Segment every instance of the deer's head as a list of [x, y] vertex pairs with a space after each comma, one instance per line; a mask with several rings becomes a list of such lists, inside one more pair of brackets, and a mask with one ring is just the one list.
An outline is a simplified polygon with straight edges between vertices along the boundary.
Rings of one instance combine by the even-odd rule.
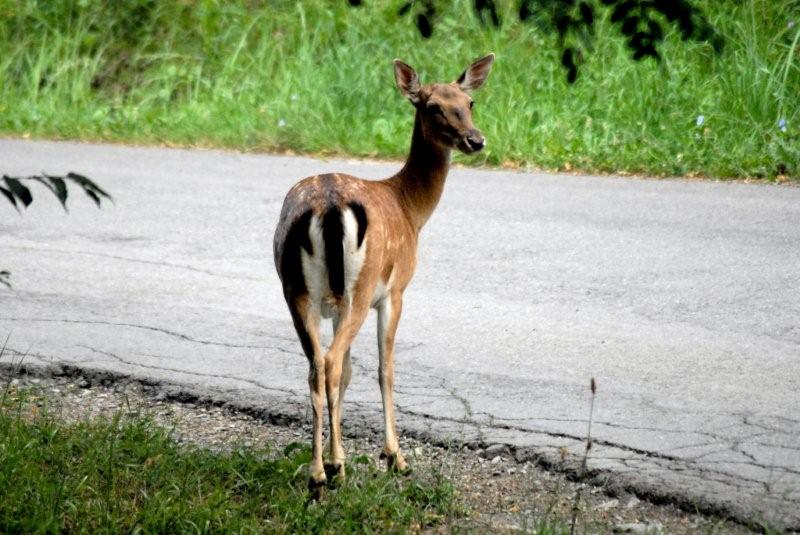
[[495, 54], [490, 54], [471, 64], [456, 81], [449, 83], [437, 83], [426, 85], [420, 85], [417, 74], [412, 67], [399, 60], [394, 61], [395, 76], [397, 84], [402, 94], [408, 98], [417, 110], [425, 138], [430, 141], [447, 148], [456, 148], [467, 154], [479, 151], [487, 144], [485, 138], [472, 122], [472, 113], [473, 101], [469, 94], [483, 85], [491, 69]]

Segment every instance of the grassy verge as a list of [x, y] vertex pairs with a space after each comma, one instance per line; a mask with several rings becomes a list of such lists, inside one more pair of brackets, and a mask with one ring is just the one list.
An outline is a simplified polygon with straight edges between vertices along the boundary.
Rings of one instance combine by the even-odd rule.
[[729, 2], [697, 1], [726, 40], [725, 51], [717, 57], [708, 44], [682, 43], [677, 35], [668, 35], [663, 50], [664, 62], [632, 62], [622, 40], [600, 19], [595, 50], [583, 65], [578, 83], [567, 85], [553, 37], [533, 25], [519, 25], [513, 12], [517, 2], [504, 2], [503, 25], [500, 29], [484, 29], [474, 16], [468, 0], [458, 0], [443, 11], [432, 39], [422, 40], [411, 21], [395, 15], [402, 0], [364, 2], [360, 9], [349, 8], [346, 1], [272, 2], [190, 0], [183, 2], [133, 2], [0, 0], [0, 134], [158, 143], [397, 157], [404, 155], [410, 135], [411, 109], [397, 94], [391, 73], [391, 58], [401, 57], [419, 69], [424, 80], [452, 80], [469, 61], [492, 49], [499, 61], [486, 88], [477, 96], [476, 121], [490, 140], [488, 150], [464, 163], [519, 164], [551, 169], [771, 178], [800, 175], [800, 6], [795, 2]]
[[245, 533], [277, 532], [314, 533], [410, 532], [435, 525], [455, 510], [453, 487], [439, 477], [426, 481], [392, 477], [377, 469], [365, 456], [349, 464], [349, 481], [317, 503], [307, 501], [305, 464], [310, 460], [310, 450], [293, 444], [280, 451], [237, 448], [227, 454], [178, 444], [147, 417], [128, 414], [65, 425], [56, 416], [26, 401], [24, 391], [9, 396], [7, 388], [0, 407], [0, 533], [68, 532]]
[[[215, 466], [211, 477], [219, 496], [234, 493], [232, 512], [218, 522], [200, 530], [184, 524], [169, 524], [170, 531], [250, 531], [283, 532], [289, 530], [347, 531], [351, 527], [343, 518], [361, 505], [342, 505], [337, 499], [367, 500], [365, 493], [347, 491], [347, 486], [329, 492], [323, 502], [306, 506], [301, 464], [291, 463], [283, 477], [268, 477], [264, 485], [278, 484], [294, 488], [297, 504], [262, 498], [250, 527], [238, 521], [245, 510], [236, 503], [251, 494], [251, 490], [218, 483], [220, 471], [229, 479], [252, 478], [248, 467], [229, 467], [216, 459], [239, 455], [240, 450], [247, 449], [260, 460], [285, 461], [303, 453], [295, 441], [306, 442], [312, 431], [307, 423], [273, 424], [228, 408], [192, 402], [163, 399], [161, 389], [123, 381], [109, 386], [106, 375], [43, 377], [0, 365], [1, 414], [33, 428], [22, 435], [29, 440], [6, 441], [0, 434], [0, 452], [28, 444], [35, 453], [30, 461], [13, 465], [21, 476], [49, 471], [51, 477], [22, 481], [26, 501], [52, 489], [53, 482], [87, 476], [87, 469], [68, 466], [59, 474], [49, 463], [52, 458], [64, 465], [63, 455], [45, 456], [37, 442], [53, 433], [56, 443], [78, 426], [100, 430], [101, 439], [91, 448], [75, 449], [68, 462], [79, 466], [92, 460], [85, 451], [97, 451], [93, 463], [104, 468], [111, 444], [117, 452], [112, 474], [135, 470], [141, 465], [162, 471], [145, 490], [151, 494], [130, 498], [132, 492], [120, 493], [116, 511], [142, 506], [136, 503], [159, 496], [158, 489], [170, 488], [161, 502], [178, 512], [203, 503], [203, 497], [191, 490], [179, 492], [184, 482], [209, 475], [203, 463], [195, 459], [189, 479], [183, 470], [165, 472], [177, 453], [199, 451]], [[689, 513], [668, 505], [655, 505], [627, 493], [609, 495], [601, 488], [575, 482], [529, 462], [516, 462], [512, 456], [453, 447], [442, 448], [407, 437], [402, 441], [415, 469], [415, 478], [388, 481], [381, 491], [399, 496], [374, 495], [385, 502], [372, 509], [375, 520], [366, 520], [355, 530], [384, 532], [529, 533], [540, 535], [567, 535], [578, 493], [577, 533], [650, 532], [691, 535], [695, 533], [745, 535], [751, 530], [716, 517]], [[367, 492], [371, 487], [362, 481], [365, 473], [378, 481], [386, 476], [374, 468], [382, 443], [379, 437], [364, 437], [346, 440], [351, 478], [347, 483]], [[133, 462], [123, 462], [117, 437], [128, 423], [146, 425], [136, 447], [153, 449]], [[110, 531], [120, 524], [107, 525], [102, 515], [93, 525], [33, 525], [49, 531]], [[62, 492], [66, 503], [103, 497], [67, 484]], [[150, 438], [150, 430], [168, 428], [167, 455]], [[406, 505], [395, 508], [396, 499], [414, 505], [417, 521], [402, 520]], [[0, 487], [0, 498], [8, 496], [20, 502], [21, 490], [10, 491], [6, 480]], [[418, 484], [430, 498], [413, 500], [406, 493]], [[102, 479], [88, 478], [84, 484], [101, 490]], [[0, 512], [12, 511], [12, 507], [0, 500]], [[116, 486], [128, 480], [142, 488], [133, 477], [125, 481], [116, 475]], [[276, 465], [270, 464], [258, 475], [269, 474]], [[324, 511], [323, 527], [313, 519]], [[3, 534], [16, 526], [0, 523]], [[200, 482], [192, 486], [207, 493], [209, 489]], [[154, 531], [136, 524], [131, 531]], [[91, 442], [82, 438], [70, 438], [76, 444]], [[289, 470], [301, 468], [299, 474], [288, 476]], [[77, 519], [70, 510], [62, 518]], [[47, 429], [41, 418], [59, 430]], [[217, 512], [227, 507], [222, 497]], [[38, 508], [51, 515], [52, 507]], [[107, 426], [116, 421], [116, 432]], [[270, 450], [256, 449], [267, 443]], [[438, 488], [439, 498], [429, 493]], [[776, 533], [761, 527], [758, 532]]]

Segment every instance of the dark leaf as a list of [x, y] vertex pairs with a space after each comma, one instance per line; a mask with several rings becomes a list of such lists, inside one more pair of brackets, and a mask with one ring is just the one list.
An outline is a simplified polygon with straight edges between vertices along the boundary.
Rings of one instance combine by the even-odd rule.
[[63, 179], [59, 177], [51, 176], [46, 177], [49, 179], [53, 187], [54, 192], [64, 208], [66, 209], [66, 203], [68, 195], [68, 191], [65, 183]]
[[567, 76], [567, 80], [569, 84], [574, 84], [577, 79], [578, 72], [576, 67], [574, 65], [569, 68], [568, 67]]
[[420, 33], [423, 38], [430, 38], [433, 30], [429, 19], [427, 15], [421, 13], [417, 15], [416, 24]]
[[690, 17], [688, 18], [683, 18], [683, 17], [679, 19], [679, 25], [681, 32], [681, 36], [683, 40], [687, 40], [691, 38], [694, 34], [695, 29], [694, 24]]
[[570, 27], [573, 25], [573, 20], [569, 15], [561, 14], [555, 17], [555, 25], [558, 32], [561, 36], [565, 35]]
[[651, 41], [649, 36], [646, 32], [639, 31], [634, 34], [630, 39], [629, 44], [630, 47], [636, 50], [642, 49], [650, 45]]
[[630, 0], [617, 4], [614, 8], [611, 17], [611, 21], [616, 23], [626, 18], [635, 7], [635, 2]]
[[51, 191], [58, 199], [61, 203], [63, 208], [67, 210], [66, 202], [67, 196], [67, 188], [62, 178], [48, 175], [44, 172], [42, 176], [31, 176], [26, 178], [37, 181], [41, 183]]
[[46, 187], [52, 192], [55, 194], [55, 192], [51, 183], [43, 176], [29, 176], [31, 177], [27, 177], [27, 179], [37, 181], [41, 183]]
[[101, 203], [101, 201], [97, 194], [93, 191], [89, 189], [84, 189], [85, 192], [99, 207]]
[[719, 54], [723, 51], [724, 47], [724, 39], [720, 36], [715, 36], [711, 41], [712, 46], [717, 54]]
[[520, 20], [524, 22], [525, 21], [532, 16], [532, 12], [530, 8], [529, 2], [527, 0], [523, 0], [520, 4], [519, 15]]
[[0, 187], [0, 193], [2, 193], [15, 208], [19, 211], [19, 207], [18, 207], [16, 199], [10, 191], [1, 186]]
[[99, 206], [100, 204], [100, 197], [103, 197], [113, 201], [111, 197], [95, 183], [91, 180], [82, 175], [71, 172], [67, 174], [66, 178], [72, 180], [80, 186]]
[[357, 6], [361, 6], [362, 3], [361, 0], [348, 0], [348, 1], [350, 5], [355, 7]]
[[646, 57], [651, 57], [659, 61], [660, 56], [655, 48], [652, 43], [648, 43], [634, 50], [633, 59], [638, 61]]
[[409, 12], [412, 6], [412, 2], [410, 1], [402, 5], [398, 11], [398, 16], [403, 16]]
[[592, 26], [594, 21], [594, 15], [593, 8], [586, 2], [581, 2], [579, 7], [582, 19], [584, 23], [588, 26]]
[[637, 30], [639, 22], [639, 18], [634, 16], [625, 19], [621, 27], [621, 32], [626, 36], [630, 36], [634, 34]]
[[485, 25], [489, 22], [497, 28], [500, 24], [500, 20], [497, 11], [496, 5], [494, 0], [474, 0], [473, 6], [482, 24]]
[[17, 179], [3, 175], [3, 179], [11, 193], [19, 200], [22, 202], [25, 207], [29, 206], [33, 199], [29, 189], [25, 186]]
[[490, 3], [489, 11], [492, 23], [496, 27], [500, 27], [501, 21], [499, 15], [497, 11], [496, 5], [493, 0]]
[[565, 68], [570, 69], [575, 67], [573, 54], [574, 54], [573, 48], [566, 48], [562, 54], [561, 63]]
[[654, 20], [650, 19], [648, 22], [648, 30], [652, 41], [660, 41], [663, 37], [663, 32], [661, 26]]
[[663, 14], [669, 22], [675, 22], [681, 15], [681, 8], [679, 4], [673, 0], [656, 0], [654, 3], [654, 8]]

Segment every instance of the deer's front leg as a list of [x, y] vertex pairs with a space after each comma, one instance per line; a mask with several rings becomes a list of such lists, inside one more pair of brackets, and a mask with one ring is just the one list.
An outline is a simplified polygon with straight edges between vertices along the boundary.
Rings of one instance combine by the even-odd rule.
[[396, 331], [398, 326], [402, 307], [402, 294], [398, 291], [393, 291], [380, 302], [377, 307], [378, 317], [379, 380], [383, 404], [385, 431], [385, 442], [382, 457], [386, 457], [388, 469], [403, 472], [408, 471], [408, 466], [400, 451], [395, 420], [393, 398], [394, 366], [394, 344]]

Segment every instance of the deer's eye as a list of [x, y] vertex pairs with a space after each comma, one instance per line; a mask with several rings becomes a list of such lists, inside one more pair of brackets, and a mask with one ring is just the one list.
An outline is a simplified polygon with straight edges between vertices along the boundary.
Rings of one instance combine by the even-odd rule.
[[469, 106], [470, 109], [472, 109], [474, 105], [474, 101], [470, 101]]

